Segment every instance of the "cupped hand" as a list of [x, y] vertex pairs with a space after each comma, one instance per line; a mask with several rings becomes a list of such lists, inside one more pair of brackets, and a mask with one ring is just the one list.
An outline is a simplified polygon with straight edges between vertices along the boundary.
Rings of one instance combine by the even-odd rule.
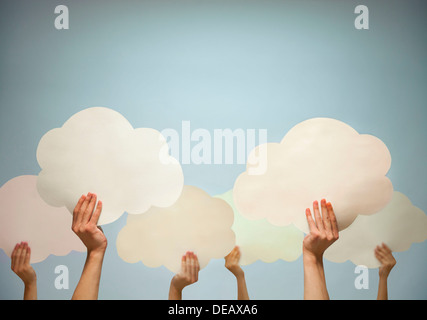
[[107, 245], [107, 240], [101, 228], [101, 227], [96, 226], [102, 210], [102, 203], [100, 200], [96, 206], [97, 195], [89, 192], [87, 196], [82, 195], [73, 211], [73, 215], [72, 230], [81, 240], [86, 247], [89, 253], [92, 252], [105, 252]]
[[200, 268], [197, 256], [192, 252], [188, 252], [181, 258], [181, 268], [180, 272], [175, 275], [172, 279], [171, 283], [177, 290], [182, 291], [184, 287], [192, 284], [198, 281], [198, 275]]
[[396, 261], [392, 254], [391, 250], [386, 244], [382, 243], [382, 245], [378, 245], [375, 249], [375, 254], [376, 258], [380, 261], [381, 265], [379, 268], [379, 275], [382, 276], [388, 276], [390, 272], [395, 265]]
[[19, 276], [25, 285], [33, 284], [36, 280], [36, 274], [34, 270], [30, 264], [31, 250], [27, 242], [22, 242], [18, 244], [17, 243], [11, 255], [11, 268], [13, 272]]
[[239, 246], [235, 246], [231, 252], [225, 257], [225, 267], [237, 277], [238, 277], [244, 274], [239, 262], [240, 262], [240, 257], [241, 255]]

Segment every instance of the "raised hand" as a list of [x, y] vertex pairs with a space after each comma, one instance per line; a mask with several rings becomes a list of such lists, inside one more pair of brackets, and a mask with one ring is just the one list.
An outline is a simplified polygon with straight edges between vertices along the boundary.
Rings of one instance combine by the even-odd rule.
[[235, 246], [231, 252], [225, 257], [225, 267], [236, 277], [237, 283], [237, 296], [238, 300], [249, 300], [249, 296], [248, 294], [244, 272], [240, 265], [240, 257], [241, 255], [239, 246]]
[[383, 243], [376, 247], [374, 252], [376, 257], [382, 265], [379, 268], [379, 282], [377, 300], [388, 300], [388, 289], [387, 282], [389, 274], [393, 267], [395, 266], [396, 262], [395, 258], [393, 257], [391, 249]]
[[382, 245], [378, 245], [375, 249], [375, 254], [376, 258], [380, 261], [381, 265], [379, 269], [379, 275], [382, 276], [388, 276], [390, 272], [395, 265], [396, 261], [392, 254], [391, 250], [386, 244], [382, 243]]
[[326, 203], [326, 199], [321, 199], [321, 206], [322, 214], [321, 216], [317, 200], [313, 202], [314, 221], [311, 212], [309, 208], [306, 209], [306, 216], [310, 232], [304, 239], [303, 244], [303, 250], [305, 254], [310, 254], [319, 259], [321, 259], [325, 250], [333, 243], [337, 240], [339, 236], [337, 222], [331, 203]]
[[327, 290], [323, 266], [323, 254], [328, 247], [337, 240], [339, 236], [337, 222], [333, 209], [331, 204], [322, 199], [321, 202], [322, 216], [320, 213], [317, 200], [313, 202], [314, 221], [310, 209], [306, 208], [306, 216], [310, 231], [303, 240], [303, 253], [304, 275], [304, 299], [329, 299], [329, 295]]
[[22, 242], [18, 244], [17, 243], [11, 255], [11, 268], [14, 273], [23, 281], [25, 287], [24, 292], [24, 300], [33, 300], [37, 299], [37, 279], [36, 274], [34, 270], [30, 264], [31, 250], [27, 242]]
[[80, 198], [73, 212], [73, 216], [72, 229], [87, 248], [87, 256], [80, 280], [74, 292], [72, 299], [76, 299], [93, 300], [98, 298], [99, 286], [103, 260], [107, 245], [107, 240], [101, 228], [96, 226], [102, 210], [102, 203], [100, 200], [96, 206], [97, 195], [88, 192], [88, 195]]
[[182, 300], [182, 291], [185, 287], [194, 283], [198, 281], [198, 275], [200, 268], [197, 256], [192, 252], [188, 252], [181, 258], [181, 271], [172, 278], [169, 293], [169, 300]]
[[232, 273], [237, 277], [244, 275], [244, 273], [239, 263], [241, 254], [240, 255], [240, 250], [238, 246], [235, 246], [231, 252], [225, 257], [225, 267]]
[[96, 206], [97, 196], [91, 192], [86, 196], [81, 196], [73, 212], [72, 230], [81, 240], [87, 248], [88, 252], [97, 251], [105, 251], [107, 244], [107, 240], [101, 228], [97, 226], [97, 223], [102, 210], [102, 203], [100, 200]]

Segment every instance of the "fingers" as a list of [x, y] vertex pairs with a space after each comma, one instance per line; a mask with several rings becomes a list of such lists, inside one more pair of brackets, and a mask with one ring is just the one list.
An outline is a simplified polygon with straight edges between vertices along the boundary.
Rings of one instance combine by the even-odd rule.
[[200, 268], [197, 256], [192, 252], [188, 251], [182, 258], [182, 262], [181, 269], [182, 274], [187, 276], [191, 284], [198, 281], [198, 273], [200, 269]]
[[377, 246], [375, 249], [375, 257], [381, 262], [379, 263], [383, 263], [385, 262], [387, 257], [386, 256], [385, 252], [381, 246]]
[[313, 210], [315, 219], [315, 223], [317, 228], [320, 232], [323, 232], [324, 230], [323, 221], [320, 215], [319, 207], [318, 205], [318, 201], [314, 201], [313, 204]]
[[87, 224], [89, 220], [90, 220], [97, 200], [97, 198], [96, 194], [90, 193], [89, 192], [88, 196], [90, 200], [89, 201], [86, 208], [85, 209], [82, 214], [82, 219], [81, 223], [86, 224]]
[[387, 253], [391, 254], [392, 252], [392, 250], [384, 243], [382, 243], [382, 249]]
[[313, 219], [311, 212], [309, 208], [307, 208], [306, 211], [306, 217], [308, 224], [310, 233], [311, 233], [316, 230], [317, 230], [317, 228]]
[[334, 210], [331, 203], [329, 201], [327, 204], [326, 202], [327, 212], [327, 213], [329, 217], [329, 222], [331, 226], [331, 228], [332, 234], [334, 238], [338, 239], [339, 235], [339, 232], [337, 220], [335, 215]]
[[91, 197], [90, 198], [90, 193], [88, 193], [87, 196], [85, 196], [84, 200], [76, 214], [77, 214], [76, 219], [76, 224], [79, 225], [81, 224], [83, 219], [83, 215], [86, 210], [87, 206], [88, 207]]
[[19, 269], [22, 266], [28, 264], [29, 266], [30, 262], [31, 251], [30, 248], [27, 242], [22, 242], [16, 244], [13, 251], [11, 255], [11, 269], [15, 271]]
[[200, 269], [198, 260], [197, 256], [193, 253], [192, 254], [193, 257], [192, 262], [192, 278], [193, 282], [197, 282], [198, 281], [198, 277], [199, 269]]
[[375, 256], [381, 263], [382, 264], [391, 265], [393, 266], [395, 264], [395, 260], [392, 254], [392, 252], [390, 248], [386, 245], [383, 242], [381, 245], [377, 245], [374, 251], [375, 255]]
[[233, 261], [237, 259], [238, 261], [240, 258], [240, 248], [237, 246], [236, 245], [225, 258], [227, 260]]
[[187, 272], [187, 266], [186, 255], [183, 255], [181, 261], [181, 272], [182, 274], [186, 274]]
[[[86, 196], [82, 195], [78, 201], [73, 211], [73, 226], [78, 226], [87, 224], [89, 222], [96, 224], [98, 223], [99, 218], [102, 211], [102, 203], [100, 200], [96, 205], [97, 199], [97, 195], [89, 192]], [[95, 212], [94, 210], [96, 204]]]
[[377, 251], [381, 254], [384, 255], [388, 253], [391, 253], [391, 251], [383, 242], [381, 245], [377, 245], [375, 249]]
[[18, 248], [16, 256], [16, 264], [17, 266], [21, 266], [25, 260], [26, 250], [24, 242], [21, 242]]
[[238, 246], [235, 246], [232, 251], [232, 257], [231, 255], [232, 260], [235, 264], [239, 264], [240, 258], [240, 250]]
[[24, 263], [27, 265], [31, 264], [30, 263], [31, 253], [31, 249], [28, 245], [27, 247], [27, 251], [26, 256]]
[[193, 284], [195, 276], [195, 263], [194, 259], [193, 254], [194, 253], [190, 252], [188, 254], [188, 260], [187, 258], [188, 264], [188, 270], [189, 272], [190, 280]]
[[77, 223], [77, 221], [79, 214], [80, 211], [83, 203], [86, 199], [86, 196], [84, 195], [82, 195], [78, 201], [73, 211], [73, 224]]
[[375, 249], [375, 255], [384, 260], [385, 259], [392, 254], [392, 252], [390, 248], [386, 245], [383, 242], [382, 245], [377, 245]]
[[241, 251], [240, 253], [240, 248], [237, 246], [234, 247], [236, 256], [235, 257], [238, 262], [240, 261]]
[[329, 215], [329, 211], [327, 207], [327, 204], [325, 199], [322, 199], [321, 202], [321, 207], [322, 219], [323, 225], [327, 234], [328, 235], [332, 235], [332, 228], [330, 219]]
[[314, 220], [309, 208], [306, 209], [306, 216], [309, 227], [310, 233], [314, 231], [318, 231], [323, 234], [324, 233], [331, 238], [338, 239], [339, 231], [335, 214], [331, 203], [326, 201], [325, 199], [321, 199], [321, 215], [320, 213], [318, 201], [314, 201], [313, 204]]
[[98, 203], [94, 212], [91, 218], [90, 217], [90, 222], [95, 224], [96, 225], [97, 225], [100, 215], [102, 211], [102, 202], [100, 201], [98, 201]]
[[11, 269], [14, 270], [17, 264], [18, 249], [19, 251], [20, 249], [20, 244], [17, 243], [14, 248], [11, 255]]
[[192, 252], [190, 252], [190, 272], [191, 280], [193, 283], [197, 281], [198, 279], [199, 266], [197, 256]]
[[19, 263], [22, 265], [24, 265], [26, 260], [28, 248], [28, 244], [27, 242], [23, 242], [21, 254], [20, 253], [20, 258]]

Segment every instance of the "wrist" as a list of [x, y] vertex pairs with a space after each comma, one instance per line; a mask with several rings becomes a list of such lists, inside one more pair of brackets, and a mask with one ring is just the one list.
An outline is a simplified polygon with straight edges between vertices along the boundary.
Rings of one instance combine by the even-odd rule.
[[181, 293], [183, 291], [184, 287], [185, 286], [181, 286], [174, 284], [176, 283], [171, 283], [171, 290], [172, 290], [177, 293]]
[[239, 278], [244, 277], [244, 273], [243, 269], [239, 266], [234, 266], [232, 267], [227, 267], [228, 270], [237, 278]]
[[237, 281], [242, 280], [244, 279], [245, 275], [243, 270], [241, 268], [240, 270], [233, 272], [234, 276], [236, 277]]
[[174, 278], [173, 278], [170, 285], [169, 296], [169, 300], [181, 300], [182, 298], [182, 293], [183, 287], [177, 285], [177, 284], [174, 280]]
[[36, 287], [37, 282], [36, 275], [35, 277], [29, 280], [24, 281], [24, 283], [25, 287], [29, 288]]
[[386, 280], [388, 278], [390, 271], [391, 270], [381, 270], [380, 269], [379, 274], [380, 279], [382, 279]]
[[183, 281], [178, 281], [180, 280], [175, 277], [177, 276], [174, 276], [171, 281], [171, 289], [172, 289], [177, 292], [182, 292], [185, 286], [186, 285], [181, 282]]
[[303, 249], [303, 259], [304, 263], [317, 264], [322, 264], [323, 262], [323, 253], [319, 254], [320, 253], [314, 253], [314, 252]]
[[103, 259], [103, 258], [105, 254], [106, 248], [100, 247], [101, 248], [89, 249], [87, 251], [87, 257], [93, 259]]

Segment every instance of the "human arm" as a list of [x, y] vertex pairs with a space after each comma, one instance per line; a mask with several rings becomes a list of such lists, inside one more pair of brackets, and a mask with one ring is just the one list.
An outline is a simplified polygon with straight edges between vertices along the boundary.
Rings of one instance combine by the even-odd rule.
[[34, 270], [30, 264], [31, 250], [27, 242], [23, 242], [16, 244], [11, 256], [11, 270], [20, 277], [24, 284], [24, 293], [23, 300], [37, 300], [37, 279], [36, 274]]
[[249, 297], [246, 284], [245, 276], [244, 272], [239, 263], [240, 259], [240, 250], [238, 246], [235, 246], [231, 252], [225, 257], [225, 267], [236, 277], [237, 283], [237, 300], [249, 300]]
[[380, 261], [381, 265], [379, 268], [379, 280], [377, 300], [388, 300], [388, 288], [387, 283], [390, 272], [395, 265], [396, 261], [392, 254], [391, 249], [386, 245], [383, 242], [382, 245], [378, 245], [375, 249], [375, 254], [376, 258]]
[[198, 281], [198, 273], [200, 268], [197, 256], [192, 252], [188, 252], [181, 258], [181, 268], [180, 272], [175, 275], [172, 279], [170, 284], [169, 295], [169, 300], [182, 300], [182, 292], [185, 287], [194, 283]]
[[327, 290], [323, 264], [323, 255], [325, 251], [331, 244], [337, 240], [339, 236], [337, 222], [333, 209], [331, 204], [322, 198], [321, 202], [322, 216], [320, 214], [318, 202], [314, 200], [313, 205], [314, 221], [309, 207], [306, 210], [306, 216], [309, 228], [309, 232], [303, 240], [303, 254], [304, 276], [304, 299], [309, 300], [326, 300], [330, 298]]
[[72, 297], [73, 300], [96, 300], [98, 296], [101, 273], [103, 260], [107, 245], [107, 240], [101, 228], [96, 225], [102, 210], [102, 203], [100, 200], [95, 208], [97, 198], [96, 194], [88, 193], [88, 195], [80, 198], [73, 212], [73, 218], [72, 229], [81, 240], [87, 249], [87, 255], [82, 274]]

